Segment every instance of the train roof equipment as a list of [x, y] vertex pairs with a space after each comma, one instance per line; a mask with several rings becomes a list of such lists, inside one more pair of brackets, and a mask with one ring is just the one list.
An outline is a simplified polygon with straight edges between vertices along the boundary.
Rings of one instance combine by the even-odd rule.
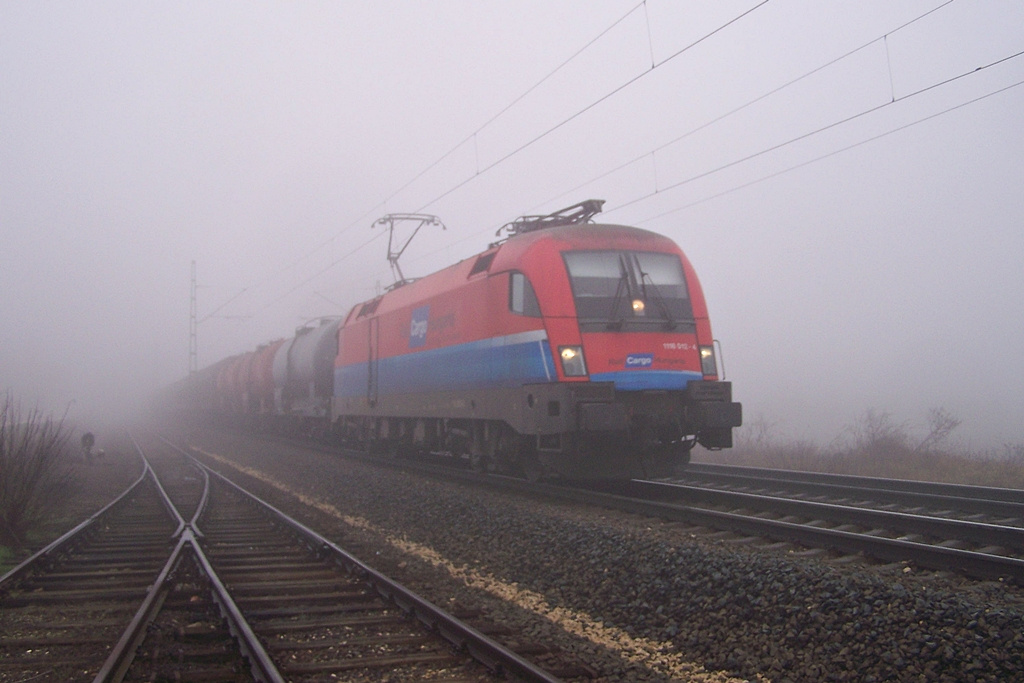
[[[506, 239], [529, 232], [563, 226], [584, 224], [591, 222], [594, 216], [602, 211], [605, 200], [590, 199], [545, 215], [524, 215], [503, 226], [496, 232], [496, 236], [501, 236], [503, 232], [508, 234]], [[498, 246], [499, 242], [491, 245], [491, 247]]]
[[[434, 215], [410, 213], [396, 213], [386, 215], [376, 220], [370, 227], [387, 226], [389, 232], [388, 259], [395, 281], [389, 289], [396, 288], [413, 281], [405, 278], [398, 264], [399, 259], [412, 240], [424, 225], [439, 225], [442, 230], [447, 229], [440, 218]], [[415, 222], [416, 226], [402, 244], [399, 248], [395, 233], [396, 224], [404, 222]]]

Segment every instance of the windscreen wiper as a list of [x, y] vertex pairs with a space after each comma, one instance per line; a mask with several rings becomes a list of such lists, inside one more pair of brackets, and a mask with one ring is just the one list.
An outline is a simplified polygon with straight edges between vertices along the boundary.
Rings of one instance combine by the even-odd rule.
[[633, 255], [634, 265], [639, 276], [640, 285], [644, 299], [648, 298], [648, 282], [655, 302], [661, 310], [666, 321], [665, 326], [666, 330], [672, 330], [677, 327], [677, 323], [673, 318], [667, 304], [658, 287], [654, 283], [650, 275], [642, 270], [638, 259]]
[[623, 322], [623, 318], [617, 316], [618, 309], [624, 293], [628, 290], [628, 268], [621, 253], [618, 257], [620, 270], [620, 274], [615, 295], [612, 304], [607, 328], [611, 330], [616, 330], [621, 329]]

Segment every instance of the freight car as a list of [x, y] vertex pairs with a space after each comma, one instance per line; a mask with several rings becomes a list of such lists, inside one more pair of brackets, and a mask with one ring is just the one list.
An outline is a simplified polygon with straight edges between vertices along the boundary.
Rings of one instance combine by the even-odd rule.
[[[220, 406], [236, 412], [269, 412], [277, 417], [314, 418], [342, 441], [389, 454], [428, 452], [452, 455], [483, 470], [578, 479], [611, 479], [664, 475], [686, 462], [695, 443], [714, 449], [732, 446], [732, 428], [741, 425], [741, 405], [731, 400], [731, 383], [719, 380], [708, 313], [698, 278], [682, 250], [666, 237], [639, 228], [590, 222], [603, 203], [591, 200], [549, 215], [523, 217], [504, 227], [505, 237], [481, 253], [422, 279], [399, 282], [382, 295], [355, 306], [344, 320], [326, 322], [276, 346], [272, 365], [276, 397], [272, 409], [248, 396], [257, 394], [252, 367], [267, 365], [244, 357], [216, 369]], [[298, 365], [290, 361], [303, 346], [313, 347]], [[249, 388], [243, 379], [248, 361]]]

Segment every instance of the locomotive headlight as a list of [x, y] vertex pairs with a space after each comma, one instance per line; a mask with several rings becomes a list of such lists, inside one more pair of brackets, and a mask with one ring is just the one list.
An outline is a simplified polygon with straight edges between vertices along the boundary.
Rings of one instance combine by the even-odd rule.
[[559, 352], [562, 364], [563, 374], [568, 377], [573, 376], [586, 376], [587, 372], [583, 354], [582, 346], [564, 346], [559, 348]]
[[641, 299], [637, 298], [632, 301], [632, 308], [636, 316], [643, 316], [645, 313], [645, 302]]
[[702, 374], [707, 375], [717, 375], [717, 367], [713, 347], [711, 346], [700, 346], [699, 350], [700, 352], [701, 366]]

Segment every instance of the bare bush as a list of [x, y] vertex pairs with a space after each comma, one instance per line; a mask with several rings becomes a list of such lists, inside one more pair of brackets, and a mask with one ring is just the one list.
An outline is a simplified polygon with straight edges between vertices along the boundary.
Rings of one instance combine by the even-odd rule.
[[914, 448], [915, 452], [929, 452], [941, 446], [961, 423], [961, 420], [942, 407], [929, 409], [929, 431], [925, 438]]
[[932, 408], [928, 415], [928, 429], [923, 438], [912, 437], [908, 423], [896, 422], [889, 413], [872, 409], [867, 410], [826, 447], [820, 447], [811, 441], [787, 438], [779, 435], [778, 424], [758, 415], [737, 432], [736, 448], [716, 453], [695, 452], [695, 462], [713, 462], [762, 467], [956, 483], [1024, 489], [1024, 443], [1006, 443], [999, 449], [972, 452], [949, 444], [949, 437], [962, 421], [943, 408]]
[[[780, 469], [805, 469], [809, 467], [808, 463], [819, 458], [822, 453], [820, 446], [806, 439], [793, 439], [779, 433], [778, 424], [770, 421], [763, 415], [758, 415], [748, 421], [737, 431], [735, 448], [728, 452], [724, 460], [731, 464]], [[715, 459], [698, 454], [697, 460], [717, 461]]]
[[59, 494], [70, 479], [69, 461], [65, 454], [70, 432], [62, 419], [56, 420], [35, 408], [24, 414], [18, 403], [8, 393], [0, 404], [0, 545], [18, 548], [28, 545], [28, 535], [32, 528], [57, 506], [62, 498]]
[[1007, 443], [1003, 445], [1004, 459], [1013, 462], [1024, 465], [1024, 443]]
[[808, 439], [798, 438], [774, 445], [766, 453], [766, 462], [768, 467], [777, 469], [796, 470], [807, 469], [815, 467], [822, 461], [823, 455], [822, 448]]
[[769, 448], [777, 441], [775, 434], [777, 423], [771, 422], [763, 415], [759, 414], [752, 419], [746, 420], [742, 427], [736, 430], [736, 439], [735, 450], [752, 451], [761, 451]]
[[859, 420], [845, 429], [845, 446], [841, 437], [837, 453], [865, 457], [881, 457], [894, 456], [905, 453], [910, 450], [908, 429], [905, 423], [896, 423], [888, 412], [868, 408]]

